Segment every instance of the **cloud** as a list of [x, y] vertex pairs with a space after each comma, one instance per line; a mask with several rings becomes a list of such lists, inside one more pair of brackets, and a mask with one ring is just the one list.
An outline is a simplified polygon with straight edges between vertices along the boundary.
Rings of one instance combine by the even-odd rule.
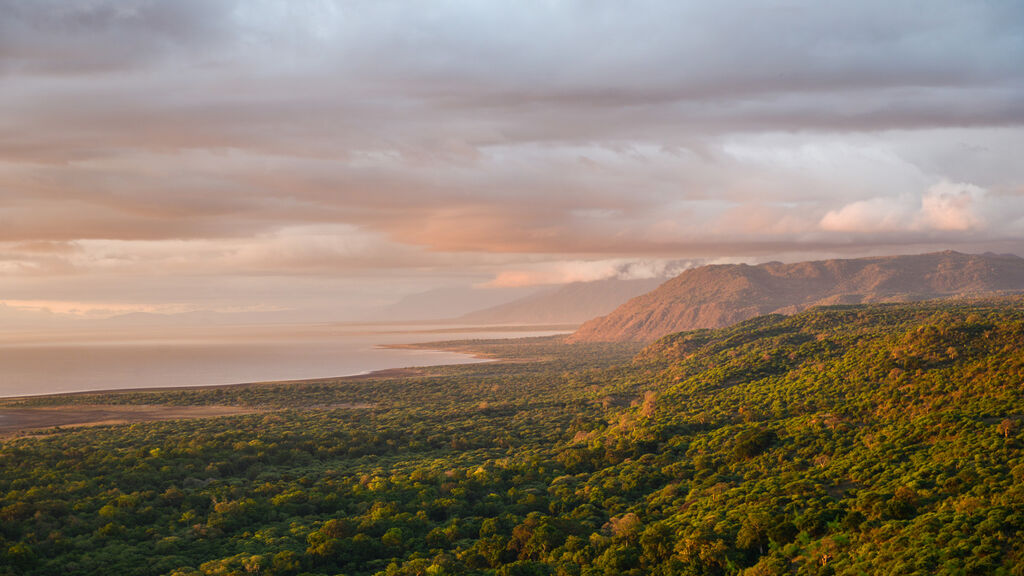
[[915, 219], [916, 208], [914, 199], [903, 197], [896, 198], [874, 198], [850, 203], [837, 210], [827, 212], [820, 222], [821, 228], [827, 231], [866, 233], [912, 229]]
[[0, 72], [34, 75], [51, 74], [83, 75], [134, 69], [156, 60], [173, 59], [184, 53], [194, 57], [222, 46], [230, 33], [233, 2], [207, 2], [200, 0], [165, 2], [145, 0], [69, 0], [2, 0], [0, 7], [5, 16], [0, 25]]
[[134, 305], [118, 303], [104, 303], [65, 301], [24, 300], [6, 300], [0, 302], [0, 311], [4, 308], [14, 311], [41, 314], [56, 315], [85, 318], [105, 318], [121, 314], [137, 312], [155, 313], [164, 312], [170, 313], [185, 311], [184, 309], [178, 308], [162, 309], [158, 307], [149, 305]]
[[310, 225], [283, 228], [274, 232], [251, 237], [183, 240], [173, 239], [146, 240], [86, 239], [64, 244], [35, 242], [27, 243], [0, 243], [0, 268], [13, 273], [42, 276], [114, 275], [141, 275], [164, 276], [179, 274], [200, 275], [281, 275], [300, 274], [313, 275], [346, 273], [350, 275], [413, 265], [440, 265], [444, 260], [402, 245], [395, 244], [377, 234], [346, 225]]
[[485, 287], [516, 287], [596, 281], [610, 279], [630, 280], [673, 277], [697, 264], [693, 261], [656, 259], [631, 260], [625, 259], [610, 259], [606, 260], [543, 262], [511, 270], [502, 270], [491, 280], [481, 285]]
[[985, 203], [986, 190], [972, 184], [943, 182], [931, 187], [921, 200], [921, 212], [918, 226], [928, 229], [946, 231], [968, 231], [983, 225], [984, 221], [979, 214], [980, 206]]
[[934, 185], [919, 197], [875, 198], [850, 203], [837, 210], [828, 211], [820, 221], [821, 228], [828, 231], [862, 233], [895, 232], [967, 232], [978, 228], [985, 223], [980, 213], [985, 210], [986, 190], [972, 184], [944, 182]]
[[[440, 279], [520, 285], [646, 275], [677, 261], [949, 248], [950, 242], [1024, 250], [1024, 169], [1017, 156], [1024, 145], [1024, 9], [1017, 3], [930, 2], [928, 10], [877, 1], [830, 3], [803, 1], [642, 2], [568, 1], [539, 6], [443, 0], [426, 9], [406, 2], [67, 0], [0, 0], [0, 109], [0, 288], [26, 299], [78, 301], [49, 277], [73, 277], [82, 290], [113, 291], [128, 299], [204, 296], [203, 282], [236, 289], [258, 275], [296, 281], [267, 284], [260, 298], [288, 300], [298, 278], [319, 303], [352, 279], [374, 279], [351, 293], [353, 302]], [[149, 280], [178, 281], [174, 292]]]
[[0, 143], [5, 156], [73, 158], [115, 154], [124, 149], [171, 150], [226, 147], [275, 153], [337, 155], [403, 149], [406, 157], [431, 156], [447, 143], [456, 157], [473, 158], [481, 146], [504, 144], [653, 141], [678, 145], [716, 135], [747, 131], [800, 130], [855, 132], [880, 129], [1018, 125], [1024, 120], [1020, 34], [1021, 9], [1012, 4], [933, 2], [926, 13], [873, 2], [827, 6], [809, 2], [642, 3], [625, 11], [612, 3], [564, 2], [540, 9], [446, 1], [421, 11], [399, 2], [150, 2], [146, 1], [38, 2], [5, 0], [0, 66], [12, 79], [1, 101], [8, 112], [4, 126], [19, 136]]

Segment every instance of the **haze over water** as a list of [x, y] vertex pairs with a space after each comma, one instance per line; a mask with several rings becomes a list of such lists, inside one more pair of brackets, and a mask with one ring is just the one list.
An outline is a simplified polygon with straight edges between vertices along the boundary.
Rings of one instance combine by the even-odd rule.
[[199, 344], [192, 333], [154, 340], [67, 339], [28, 345], [28, 332], [131, 315], [233, 318], [232, 323], [388, 320], [374, 311], [413, 310], [448, 319], [513, 300], [512, 292], [591, 281], [653, 279], [705, 264], [786, 262], [955, 251], [1024, 254], [1024, 33], [1024, 3], [933, 0], [927, 9], [876, 0], [821, 2], [794, 0], [506, 3], [498, 2], [398, 2], [134, 0], [0, 1], [0, 128], [0, 221], [0, 333], [23, 332], [0, 352], [0, 394], [327, 376], [456, 357], [372, 349], [392, 337], [367, 341], [337, 333], [292, 341], [270, 329], [254, 341], [247, 330]]
[[464, 354], [439, 351], [394, 349], [381, 346], [455, 339], [538, 336], [557, 333], [552, 331], [499, 332], [482, 328], [464, 332], [431, 331], [420, 327], [312, 325], [211, 327], [120, 331], [101, 334], [89, 333], [40, 334], [35, 337], [23, 335], [0, 335], [0, 397], [99, 390], [213, 385], [344, 376], [390, 368], [479, 362], [483, 360]]

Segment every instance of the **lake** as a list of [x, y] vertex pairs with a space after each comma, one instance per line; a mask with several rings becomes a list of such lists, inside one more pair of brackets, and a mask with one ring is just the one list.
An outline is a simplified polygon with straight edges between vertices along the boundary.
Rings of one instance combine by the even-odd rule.
[[383, 348], [387, 345], [478, 338], [510, 338], [558, 334], [566, 331], [543, 329], [505, 329], [362, 325], [324, 325], [308, 325], [135, 329], [106, 330], [97, 332], [0, 334], [0, 397], [118, 389], [192, 386], [303, 379], [356, 375], [380, 369], [479, 362], [469, 355], [439, 351]]

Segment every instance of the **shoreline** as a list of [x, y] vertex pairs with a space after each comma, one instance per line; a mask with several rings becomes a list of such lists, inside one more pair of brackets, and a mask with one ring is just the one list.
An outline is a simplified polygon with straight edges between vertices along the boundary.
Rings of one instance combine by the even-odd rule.
[[458, 346], [449, 346], [450, 342], [394, 344], [377, 344], [375, 348], [401, 350], [434, 351], [442, 353], [454, 353], [466, 356], [467, 362], [444, 364], [384, 368], [343, 375], [279, 380], [266, 380], [217, 384], [204, 384], [173, 386], [114, 388], [6, 396], [0, 396], [0, 411], [9, 403], [40, 398], [69, 397], [126, 393], [165, 392], [184, 390], [207, 390], [268, 385], [281, 385], [305, 383], [324, 383], [342, 381], [374, 380], [426, 376], [429, 369], [457, 366], [463, 366], [501, 361], [502, 357], [482, 351], [473, 352]]
[[423, 351], [435, 350], [439, 352], [450, 352], [462, 354], [469, 360], [479, 360], [458, 363], [384, 368], [334, 376], [325, 376], [279, 380], [258, 380], [217, 384], [194, 384], [178, 386], [165, 386], [114, 388], [105, 388], [71, 391], [65, 391], [5, 396], [0, 396], [0, 409], [12, 402], [42, 398], [71, 397], [89, 395], [105, 395], [122, 393], [165, 392], [183, 390], [205, 390], [268, 385], [307, 383], [322, 383], [336, 381], [349, 381], [353, 380], [410, 377], [421, 375], [428, 368], [469, 365], [492, 360], [484, 356], [439, 348], [415, 348], [404, 345], [378, 345], [379, 348], [416, 350]]
[[[453, 352], [465, 355], [469, 361], [461, 363], [386, 368], [341, 376], [201, 385], [119, 388], [0, 397], [0, 442], [28, 436], [42, 436], [71, 428], [156, 421], [243, 415], [267, 412], [268, 409], [231, 405], [184, 406], [164, 404], [105, 404], [101, 403], [75, 404], [72, 399], [93, 396], [184, 391], [199, 391], [229, 388], [234, 389], [273, 385], [334, 383], [428, 377], [439, 368], [508, 361], [512, 361], [482, 350], [474, 350], [467, 344], [456, 345], [452, 342], [385, 344], [377, 347], [400, 350], [428, 350], [440, 352]], [[69, 402], [37, 406], [25, 405], [25, 401], [43, 398], [59, 400], [66, 397]]]
[[[462, 342], [516, 339], [528, 332], [565, 327], [552, 325], [526, 325], [522, 326], [487, 326], [487, 330], [503, 328], [503, 332], [482, 338], [469, 337], [481, 327], [449, 327], [422, 331], [404, 331], [412, 342], [378, 334], [381, 338], [367, 343], [366, 360], [360, 360], [355, 352], [358, 347], [345, 340], [341, 340], [342, 361], [333, 363], [323, 352], [325, 370], [296, 365], [294, 370], [233, 369], [230, 363], [236, 361], [227, 353], [224, 370], [211, 360], [212, 371], [221, 373], [202, 374], [200, 370], [185, 370], [180, 378], [169, 376], [177, 373], [174, 365], [146, 349], [147, 356], [137, 356], [143, 360], [153, 355], [157, 362], [153, 368], [141, 368], [142, 378], [128, 378], [126, 370], [112, 370], [113, 378], [94, 377], [104, 369], [102, 362], [80, 360], [85, 354], [76, 349], [71, 352], [72, 366], [82, 365], [82, 370], [63, 379], [59, 370], [49, 379], [53, 382], [34, 382], [30, 373], [26, 382], [12, 382], [9, 390], [0, 393], [0, 406], [41, 398], [66, 397], [73, 398], [91, 394], [135, 393], [146, 391], [163, 392], [174, 390], [202, 390], [274, 383], [312, 382], [414, 376], [420, 373], [412, 369], [429, 367], [465, 365], [496, 360], [478, 347], [452, 346], [454, 335]], [[176, 358], [186, 361], [192, 350], [171, 348]], [[434, 341], [421, 342], [415, 339], [427, 333], [434, 335]], [[282, 355], [286, 365], [299, 355], [294, 352]], [[33, 355], [28, 362], [40, 362]], [[110, 356], [104, 348], [102, 359]], [[62, 389], [50, 385], [57, 381]], [[338, 370], [329, 369], [332, 362]]]
[[42, 398], [75, 397], [93, 395], [106, 395], [153, 392], [194, 391], [261, 386], [266, 385], [282, 385], [306, 383], [323, 383], [366, 379], [371, 380], [423, 376], [427, 368], [466, 365], [475, 363], [447, 364], [432, 366], [386, 368], [339, 376], [243, 382], [220, 384], [206, 384], [175, 386], [141, 387], [102, 389], [9, 396], [0, 397], [0, 411], [7, 409], [9, 403]]
[[[168, 420], [206, 418], [264, 413], [268, 409], [234, 405], [216, 405], [184, 406], [165, 404], [79, 404], [69, 403], [38, 406], [24, 405], [20, 401], [44, 398], [99, 396], [138, 393], [153, 393], [183, 390], [207, 390], [227, 388], [242, 388], [268, 385], [335, 382], [419, 377], [427, 375], [429, 367], [402, 367], [383, 369], [345, 376], [275, 381], [265, 381], [212, 385], [96, 390], [6, 397], [0, 398], [0, 442], [25, 436], [39, 436], [70, 428]], [[346, 406], [353, 409], [361, 406]]]

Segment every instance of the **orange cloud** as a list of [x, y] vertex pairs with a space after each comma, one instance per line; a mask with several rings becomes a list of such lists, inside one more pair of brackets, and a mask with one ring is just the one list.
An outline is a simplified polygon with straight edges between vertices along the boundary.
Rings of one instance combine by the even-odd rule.
[[87, 318], [105, 318], [121, 314], [136, 312], [176, 312], [187, 311], [186, 307], [167, 305], [160, 306], [104, 302], [36, 300], [1, 300], [0, 305], [16, 310], [32, 312], [39, 312]]

